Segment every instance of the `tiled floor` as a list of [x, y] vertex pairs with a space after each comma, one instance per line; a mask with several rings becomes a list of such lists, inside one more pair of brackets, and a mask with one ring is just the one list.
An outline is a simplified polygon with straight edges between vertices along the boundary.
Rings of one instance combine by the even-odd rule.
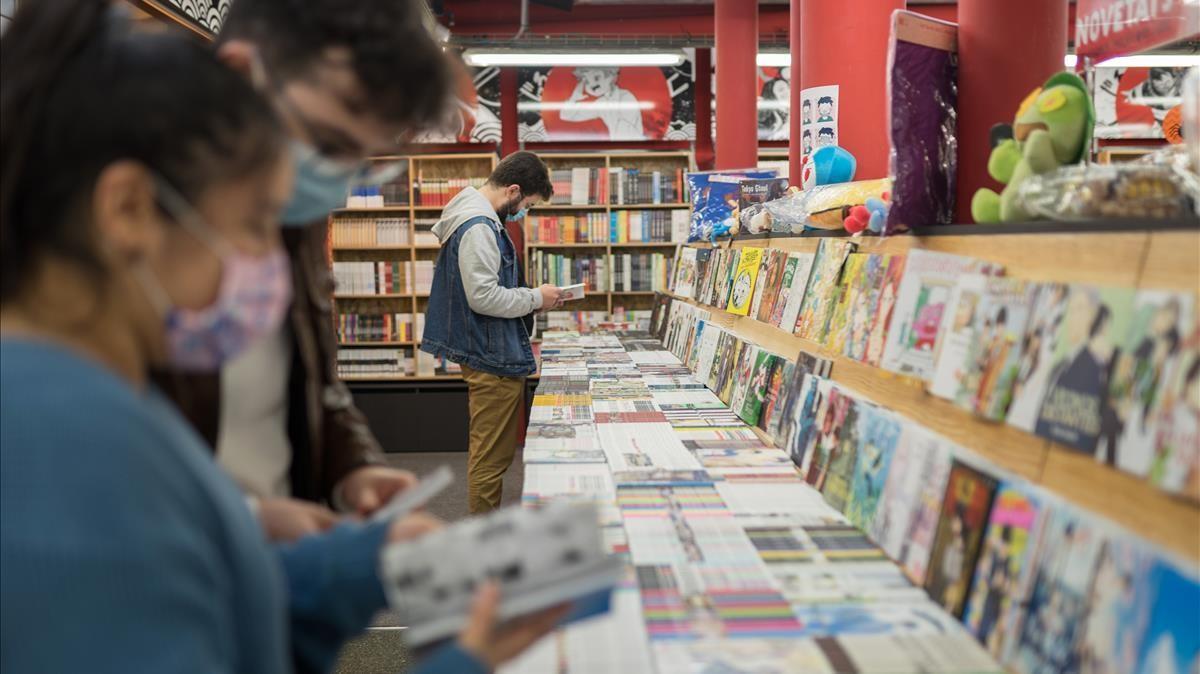
[[[394, 616], [384, 613], [379, 616], [368, 633], [345, 647], [335, 671], [339, 674], [399, 674], [412, 664], [402, 642], [402, 633]], [[467, 453], [417, 453], [389, 454], [388, 458], [393, 465], [415, 472], [418, 476], [426, 474], [443, 464], [449, 464], [455, 473], [456, 481], [429, 503], [427, 511], [445, 520], [453, 521], [467, 516], [466, 461]], [[523, 465], [519, 452], [505, 477], [502, 502], [505, 506], [519, 503], [523, 486]]]

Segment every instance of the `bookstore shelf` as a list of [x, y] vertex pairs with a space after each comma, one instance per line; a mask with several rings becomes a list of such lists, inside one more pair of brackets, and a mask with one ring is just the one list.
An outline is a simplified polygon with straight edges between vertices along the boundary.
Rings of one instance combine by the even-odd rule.
[[[380, 157], [376, 160], [406, 162], [408, 170], [396, 182], [379, 187], [388, 203], [380, 206], [350, 206], [333, 211], [331, 229], [341, 220], [347, 221], [338, 245], [329, 245], [331, 261], [400, 263], [410, 289], [416, 285], [416, 278], [427, 271], [440, 245], [432, 241], [428, 230], [445, 206], [428, 201], [448, 202], [461, 187], [483, 180], [498, 160], [491, 152]], [[530, 214], [555, 218], [568, 217], [573, 213], [603, 220], [607, 238], [609, 220], [639, 211], [666, 211], [691, 208], [689, 204], [677, 200], [667, 183], [677, 185], [678, 171], [694, 170], [693, 155], [688, 151], [650, 152], [592, 152], [538, 153], [552, 169], [604, 169], [592, 172], [592, 178], [610, 176], [601, 200], [599, 192], [589, 198], [574, 197], [573, 201], [602, 201], [598, 203], [547, 204], [535, 206]], [[345, 305], [334, 310], [339, 314], [406, 316], [413, 328], [426, 306], [429, 292], [375, 294], [358, 293], [334, 294], [334, 301]], [[523, 254], [527, 261], [532, 251], [562, 249], [590, 255], [661, 254], [671, 260], [679, 242], [643, 241], [580, 243], [534, 243], [527, 234]], [[653, 292], [595, 291], [577, 305], [577, 312], [602, 312], [613, 320], [625, 320], [630, 311], [649, 310]], [[664, 203], [606, 203], [618, 200], [615, 186], [633, 176], [632, 187], [640, 170], [644, 189], [651, 185], [650, 175], [663, 171]], [[404, 382], [461, 381], [461, 375], [344, 374], [346, 382]], [[339, 347], [351, 349], [392, 347], [405, 350], [404, 358], [415, 358], [419, 340], [417, 341], [339, 342]], [[398, 219], [400, 234], [385, 239], [370, 226], [371, 219]], [[367, 223], [367, 238], [361, 238], [363, 221]], [[387, 243], [373, 246], [377, 235]], [[615, 188], [608, 195], [608, 184]]]
[[[673, 299], [709, 310], [712, 324], [792, 360], [802, 351], [833, 360], [831, 379], [910, 418], [919, 418], [932, 430], [986, 458], [1000, 468], [1029, 479], [1123, 525], [1174, 552], [1195, 560], [1200, 550], [1200, 505], [1162, 491], [1144, 480], [1097, 462], [1094, 457], [1003, 423], [985, 420], [927, 391], [923, 381], [848, 358], [819, 344], [750, 317], [738, 316], [672, 293]], [[856, 238], [859, 253], [902, 254], [919, 249], [964, 255], [1004, 265], [1007, 275], [1030, 280], [1189, 291], [1197, 290], [1195, 270], [1200, 263], [1200, 224], [1193, 221], [1182, 230], [1136, 226], [1087, 232], [1075, 227], [1066, 232], [1052, 224], [1042, 224], [1041, 230], [992, 232], [980, 226], [942, 227], [932, 236], [927, 232], [883, 238]], [[721, 248], [775, 248], [791, 252], [814, 253], [821, 237], [789, 236], [722, 243]]]

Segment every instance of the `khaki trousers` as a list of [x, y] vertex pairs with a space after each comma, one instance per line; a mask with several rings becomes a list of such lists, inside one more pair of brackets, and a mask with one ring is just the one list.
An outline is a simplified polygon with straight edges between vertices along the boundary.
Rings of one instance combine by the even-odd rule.
[[467, 474], [469, 512], [473, 514], [488, 512], [499, 508], [501, 499], [502, 477], [512, 462], [518, 442], [524, 399], [525, 377], [503, 377], [461, 366], [463, 377], [468, 386], [470, 427], [469, 432], [469, 450]]

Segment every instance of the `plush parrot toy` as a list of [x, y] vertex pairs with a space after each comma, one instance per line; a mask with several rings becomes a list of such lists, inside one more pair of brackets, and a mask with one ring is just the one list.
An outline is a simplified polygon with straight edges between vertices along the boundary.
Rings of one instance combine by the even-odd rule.
[[1032, 215], [1023, 209], [1017, 198], [1020, 185], [1032, 175], [1046, 173], [1064, 165], [1079, 163], [1085, 158], [1091, 141], [1095, 120], [1095, 113], [1085, 82], [1072, 72], [1061, 72], [1053, 76], [1040, 88], [1033, 91], [1020, 105], [1012, 129], [1012, 137], [1003, 140], [994, 147], [988, 162], [988, 172], [996, 180], [1007, 185], [1000, 194], [986, 187], [978, 190], [972, 199], [971, 214], [977, 223], [1015, 222], [1032, 219]]

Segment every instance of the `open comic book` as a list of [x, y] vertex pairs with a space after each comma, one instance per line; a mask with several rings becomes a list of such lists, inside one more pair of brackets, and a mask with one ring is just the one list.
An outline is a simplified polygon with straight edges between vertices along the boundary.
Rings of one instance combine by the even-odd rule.
[[489, 578], [499, 583], [503, 597], [498, 615], [503, 621], [566, 602], [573, 605], [565, 623], [608, 611], [611, 592], [624, 566], [620, 558], [609, 554], [600, 533], [596, 506], [585, 503], [552, 503], [540, 510], [509, 508], [485, 516], [468, 519], [413, 541], [389, 545], [382, 555], [381, 568], [389, 603], [407, 627], [406, 640], [415, 647], [456, 634], [465, 625], [476, 588]]

